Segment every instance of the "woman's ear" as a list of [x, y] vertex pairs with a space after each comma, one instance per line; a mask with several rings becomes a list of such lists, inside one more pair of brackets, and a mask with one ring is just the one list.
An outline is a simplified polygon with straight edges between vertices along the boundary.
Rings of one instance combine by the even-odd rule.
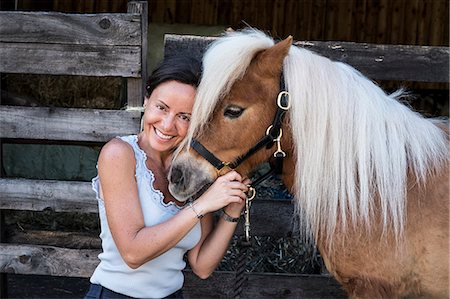
[[150, 98], [146, 96], [144, 98], [143, 109], [144, 111], [146, 107], [147, 107], [149, 99]]

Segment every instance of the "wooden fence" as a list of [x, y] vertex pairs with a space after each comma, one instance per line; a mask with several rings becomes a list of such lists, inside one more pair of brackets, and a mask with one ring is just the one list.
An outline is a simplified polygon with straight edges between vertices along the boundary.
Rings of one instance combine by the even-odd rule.
[[[237, 29], [244, 26], [244, 22], [262, 30], [269, 31], [275, 36], [280, 37], [291, 35], [298, 40], [333, 40], [363, 42], [379, 44], [401, 44], [443, 46], [448, 45], [449, 39], [449, 0], [300, 0], [211, 0], [207, 1], [193, 0], [149, 0], [149, 19], [151, 23], [207, 25], [230, 27]], [[24, 0], [19, 1], [9, 0], [3, 0], [0, 5], [1, 9], [14, 9], [15, 3], [21, 10], [48, 10], [64, 12], [92, 13], [107, 12], [125, 12], [127, 0], [83, 0], [67, 0], [63, 1], [55, 0], [36, 1]]]
[[[51, 13], [0, 12], [0, 72], [79, 75], [92, 76], [118, 76], [128, 78], [128, 107], [142, 106], [143, 84], [146, 75], [145, 62], [147, 27], [146, 2], [130, 2], [127, 14], [100, 14], [90, 15]], [[0, 106], [0, 138], [36, 140], [54, 140], [60, 142], [104, 142], [117, 135], [135, 134], [138, 130], [140, 114], [129, 110], [108, 110], [7, 106]], [[336, 60], [347, 62], [373, 79], [402, 80], [428, 82], [448, 82], [449, 49], [445, 47], [432, 47], [362, 44], [345, 42], [297, 42], [298, 46], [305, 47]], [[1, 178], [0, 183], [0, 210], [4, 213], [14, 210], [69, 212], [97, 213], [97, 204], [89, 182]], [[0, 251], [0, 273], [32, 274], [75, 277], [89, 277], [97, 265], [99, 249], [71, 249], [41, 241], [42, 245], [8, 242], [3, 236]], [[327, 276], [265, 273], [261, 274], [247, 273], [242, 298], [338, 298], [344, 296], [335, 281]], [[255, 202], [251, 208], [252, 234], [260, 236], [285, 236], [291, 232], [293, 207], [289, 201], [267, 199]], [[208, 280], [200, 280], [186, 270], [185, 294], [187, 298], [230, 298], [233, 293], [234, 273], [216, 271]], [[167, 35], [165, 50], [166, 54], [187, 52], [202, 55], [205, 46], [215, 38]], [[64, 238], [67, 234], [55, 232], [55, 237]], [[237, 233], [242, 234], [242, 227], [238, 227]], [[277, 217], [273, 217], [273, 210], [277, 211]]]

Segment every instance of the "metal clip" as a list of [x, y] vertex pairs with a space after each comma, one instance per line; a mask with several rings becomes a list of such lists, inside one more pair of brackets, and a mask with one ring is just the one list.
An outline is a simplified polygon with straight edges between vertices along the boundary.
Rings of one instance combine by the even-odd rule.
[[244, 227], [245, 237], [247, 242], [250, 242], [250, 213], [251, 201], [255, 198], [256, 194], [256, 191], [254, 187], [248, 186], [249, 188], [249, 195], [247, 195], [246, 199], [244, 216], [245, 218], [245, 222]]
[[281, 149], [281, 144], [282, 130], [280, 127], [280, 133], [278, 137], [273, 141], [275, 141], [277, 145], [277, 149], [275, 153], [274, 152], [274, 157], [278, 158], [282, 158], [286, 157], [286, 153]]

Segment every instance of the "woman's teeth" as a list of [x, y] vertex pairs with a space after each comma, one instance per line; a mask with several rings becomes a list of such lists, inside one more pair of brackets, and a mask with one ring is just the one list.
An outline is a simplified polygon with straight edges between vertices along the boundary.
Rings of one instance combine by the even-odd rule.
[[161, 132], [155, 128], [155, 131], [156, 135], [163, 139], [169, 140], [170, 139], [174, 137], [175, 136], [166, 135]]

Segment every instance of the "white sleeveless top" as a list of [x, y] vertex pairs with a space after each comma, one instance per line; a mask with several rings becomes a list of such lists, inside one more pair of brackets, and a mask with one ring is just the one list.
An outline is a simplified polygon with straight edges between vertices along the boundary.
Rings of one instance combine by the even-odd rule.
[[[130, 268], [123, 260], [114, 242], [107, 222], [105, 209], [103, 200], [99, 196], [100, 182], [97, 175], [92, 181], [92, 186], [98, 201], [101, 230], [100, 237], [102, 241], [103, 252], [99, 256], [100, 262], [90, 279], [91, 283], [97, 284], [119, 293], [136, 298], [161, 298], [171, 294], [183, 287], [184, 277], [182, 271], [186, 265], [183, 258], [186, 251], [193, 248], [198, 242], [201, 236], [200, 222], [174, 247], [163, 254], [135, 269]], [[168, 220], [182, 209], [172, 202], [167, 204], [163, 202], [164, 197], [162, 192], [154, 188], [154, 175], [147, 167], [145, 163], [147, 158], [145, 152], [139, 148], [136, 135], [118, 137], [131, 145], [134, 151], [136, 160], [136, 178], [139, 196], [146, 226], [152, 226]]]

